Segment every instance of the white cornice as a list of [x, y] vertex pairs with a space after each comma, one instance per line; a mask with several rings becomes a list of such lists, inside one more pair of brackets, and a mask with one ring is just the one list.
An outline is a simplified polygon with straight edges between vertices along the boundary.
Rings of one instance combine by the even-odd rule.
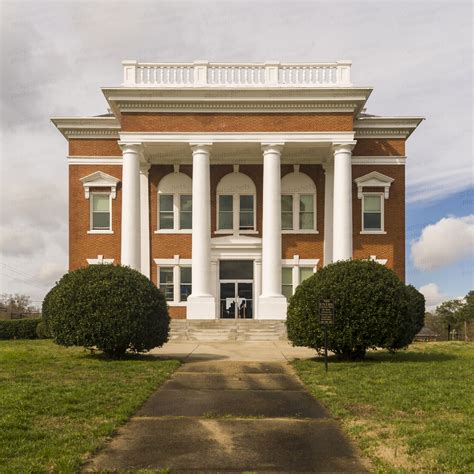
[[55, 126], [56, 126], [66, 139], [77, 138], [118, 138], [118, 133], [120, 130], [120, 123], [116, 117], [54, 117], [50, 119]]
[[148, 144], [157, 143], [180, 143], [201, 142], [224, 143], [327, 143], [335, 142], [340, 143], [353, 143], [354, 137], [354, 132], [283, 132], [279, 133], [263, 132], [233, 133], [204, 133], [200, 132], [170, 133], [152, 132], [148, 133], [134, 132], [124, 132], [120, 133], [120, 142], [129, 143], [144, 142]]
[[170, 88], [103, 88], [102, 90], [111, 108], [117, 116], [124, 112], [200, 112], [233, 112], [237, 113], [260, 112], [281, 112], [285, 111], [304, 112], [359, 112], [371, 93], [372, 88], [304, 88], [292, 89], [270, 88], [231, 88], [194, 88], [190, 89]]
[[424, 119], [423, 117], [360, 117], [355, 120], [354, 125], [355, 134], [356, 138], [362, 138], [366, 137], [371, 138], [408, 138]]
[[67, 161], [68, 165], [122, 165], [122, 157], [115, 157], [93, 156], [68, 156]]
[[352, 156], [352, 164], [355, 165], [405, 165], [406, 163], [406, 156]]

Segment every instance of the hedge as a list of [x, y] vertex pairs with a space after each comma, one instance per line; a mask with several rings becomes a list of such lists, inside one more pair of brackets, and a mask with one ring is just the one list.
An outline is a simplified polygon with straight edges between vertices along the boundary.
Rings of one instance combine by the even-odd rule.
[[37, 331], [37, 326], [42, 322], [42, 318], [36, 318], [34, 319], [3, 320], [0, 320], [0, 340], [23, 339], [34, 339], [38, 338]]

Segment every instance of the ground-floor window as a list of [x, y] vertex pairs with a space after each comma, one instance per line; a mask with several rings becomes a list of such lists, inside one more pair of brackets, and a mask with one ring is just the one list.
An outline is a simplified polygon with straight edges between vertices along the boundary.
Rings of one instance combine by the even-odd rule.
[[298, 255], [294, 255], [293, 259], [286, 259], [282, 261], [282, 294], [288, 299], [293, 295], [299, 285], [305, 280], [310, 277], [315, 273], [319, 259], [300, 259]]
[[170, 259], [155, 259], [155, 263], [157, 264], [158, 286], [163, 293], [167, 302], [172, 306], [180, 306], [185, 305], [188, 298], [192, 291], [192, 282], [191, 259], [182, 259], [177, 255]]

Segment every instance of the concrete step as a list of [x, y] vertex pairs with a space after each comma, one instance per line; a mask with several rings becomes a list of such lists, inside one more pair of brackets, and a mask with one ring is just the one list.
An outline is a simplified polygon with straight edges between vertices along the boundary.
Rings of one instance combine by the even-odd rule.
[[287, 340], [285, 321], [275, 320], [172, 320], [170, 323], [170, 340], [179, 341], [203, 341], [207, 342], [214, 341], [247, 341]]

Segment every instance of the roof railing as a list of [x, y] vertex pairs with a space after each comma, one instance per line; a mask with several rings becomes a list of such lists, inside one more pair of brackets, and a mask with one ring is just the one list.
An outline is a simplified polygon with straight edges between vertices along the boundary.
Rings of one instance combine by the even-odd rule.
[[351, 61], [340, 61], [332, 63], [283, 63], [275, 62], [253, 63], [213, 63], [206, 61], [196, 61], [192, 63], [145, 63], [127, 60], [122, 62], [123, 66], [124, 78], [123, 86], [134, 87], [182, 88], [221, 87], [237, 88], [258, 87], [294, 88], [307, 87], [351, 87], [350, 79]]

